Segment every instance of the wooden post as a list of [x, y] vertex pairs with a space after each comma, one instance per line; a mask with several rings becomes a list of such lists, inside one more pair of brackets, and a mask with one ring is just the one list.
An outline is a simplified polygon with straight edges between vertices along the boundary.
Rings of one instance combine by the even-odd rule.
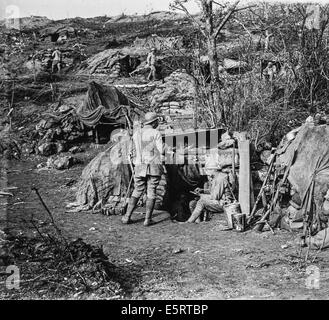
[[242, 212], [249, 216], [251, 212], [251, 205], [250, 201], [251, 197], [251, 183], [250, 160], [250, 141], [241, 139], [238, 144], [239, 150], [240, 159], [239, 182], [239, 201], [241, 208]]
[[254, 189], [252, 177], [251, 170], [250, 171], [250, 209], [251, 207], [250, 211], [250, 213], [253, 207], [254, 207], [255, 201]]

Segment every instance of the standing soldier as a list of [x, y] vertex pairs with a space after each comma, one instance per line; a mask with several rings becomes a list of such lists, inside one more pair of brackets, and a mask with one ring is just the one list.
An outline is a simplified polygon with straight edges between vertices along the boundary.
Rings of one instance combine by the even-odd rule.
[[156, 58], [155, 54], [156, 50], [155, 48], [152, 48], [150, 53], [148, 54], [147, 59], [147, 65], [150, 69], [150, 72], [147, 78], [150, 82], [152, 76], [152, 80], [155, 80], [156, 78]]
[[145, 189], [147, 190], [146, 212], [144, 226], [148, 226], [152, 224], [152, 214], [154, 209], [156, 198], [156, 189], [159, 184], [163, 171], [162, 158], [163, 146], [161, 134], [157, 129], [160, 122], [155, 112], [149, 112], [145, 114], [145, 119], [143, 128], [136, 131], [133, 135], [132, 148], [131, 153], [135, 164], [134, 183], [134, 190], [127, 208], [126, 214], [122, 217], [122, 223], [127, 224], [131, 222], [130, 218], [137, 204]]
[[60, 50], [56, 47], [54, 52], [52, 54], [53, 59], [52, 66], [52, 73], [54, 73], [54, 69], [56, 65], [59, 73], [61, 70], [61, 66], [62, 54]]

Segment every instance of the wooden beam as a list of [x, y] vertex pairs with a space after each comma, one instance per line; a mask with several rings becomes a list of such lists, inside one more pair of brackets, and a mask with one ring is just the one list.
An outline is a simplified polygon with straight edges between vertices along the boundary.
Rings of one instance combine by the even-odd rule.
[[250, 160], [250, 140], [240, 140], [238, 144], [239, 150], [240, 159], [239, 182], [239, 201], [241, 208], [242, 212], [248, 216], [250, 215], [251, 209], [251, 183]]

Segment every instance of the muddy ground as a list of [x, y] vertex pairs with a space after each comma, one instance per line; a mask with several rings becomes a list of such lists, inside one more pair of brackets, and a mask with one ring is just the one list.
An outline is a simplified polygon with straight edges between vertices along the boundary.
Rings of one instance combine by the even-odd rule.
[[[220, 231], [220, 224], [225, 217], [215, 214], [210, 221], [191, 225], [173, 223], [166, 212], [155, 211], [156, 224], [146, 229], [142, 223], [143, 219], [142, 208], [133, 217], [135, 223], [128, 225], [121, 225], [120, 216], [106, 216], [99, 214], [73, 213], [65, 213], [65, 205], [75, 199], [75, 184], [87, 162], [100, 150], [91, 147], [83, 155], [85, 163], [63, 171], [36, 169], [37, 164], [46, 159], [38, 157], [25, 161], [11, 162], [8, 174], [9, 186], [18, 188], [13, 191], [14, 197], [10, 198], [7, 214], [7, 232], [14, 234], [21, 233], [32, 236], [38, 233], [28, 222], [32, 216], [42, 231], [49, 229], [49, 219], [43, 207], [31, 187], [37, 187], [45, 202], [53, 214], [56, 222], [68, 239], [83, 238], [87, 243], [102, 246], [110, 261], [122, 270], [122, 282], [126, 299], [327, 299], [329, 288], [329, 260], [327, 252], [310, 252], [307, 264], [302, 262], [307, 250], [304, 248], [301, 255], [298, 246], [293, 244], [298, 234], [280, 230], [257, 233], [250, 231], [242, 233], [231, 231]], [[307, 284], [310, 280], [307, 269], [312, 264], [320, 269], [320, 285], [318, 289], [308, 289]], [[43, 295], [42, 299], [47, 299], [47, 295]]]

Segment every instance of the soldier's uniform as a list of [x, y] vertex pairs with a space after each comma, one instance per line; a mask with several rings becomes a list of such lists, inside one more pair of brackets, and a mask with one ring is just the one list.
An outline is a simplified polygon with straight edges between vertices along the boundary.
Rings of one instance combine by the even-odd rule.
[[148, 112], [145, 116], [144, 128], [138, 130], [133, 134], [132, 155], [135, 166], [134, 181], [134, 189], [132, 196], [128, 205], [126, 214], [122, 218], [122, 222], [126, 224], [130, 223], [130, 218], [137, 203], [140, 197], [146, 188], [147, 193], [146, 210], [144, 225], [147, 226], [152, 223], [152, 215], [156, 199], [156, 189], [159, 184], [163, 172], [162, 157], [162, 152], [163, 146], [161, 134], [156, 128], [158, 125], [158, 118], [156, 114], [152, 112]]
[[219, 171], [220, 169], [218, 166], [216, 169], [217, 171], [213, 173], [213, 177], [208, 179], [210, 179], [210, 187], [209, 194], [200, 194], [200, 198], [197, 202], [195, 207], [190, 217], [186, 222], [192, 223], [196, 221], [202, 213], [206, 210], [206, 211], [215, 213], [222, 212], [225, 204], [232, 202], [233, 198], [229, 180], [228, 174]]
[[150, 72], [148, 76], [148, 80], [151, 80], [151, 76], [154, 81], [156, 77], [156, 66], [155, 48], [152, 48], [151, 52], [148, 54], [147, 59], [147, 63], [150, 68]]
[[132, 196], [138, 198], [141, 196], [147, 186], [147, 197], [150, 199], [155, 199], [156, 195], [156, 188], [160, 181], [163, 170], [163, 166], [161, 162], [162, 150], [162, 138], [160, 132], [152, 127], [149, 123], [141, 129], [134, 133], [133, 138], [132, 155], [134, 159], [135, 168], [134, 183], [134, 190]]
[[53, 59], [52, 66], [52, 72], [54, 72], [54, 69], [56, 65], [59, 72], [61, 69], [61, 63], [62, 55], [61, 51], [56, 48], [54, 52], [52, 54]]

